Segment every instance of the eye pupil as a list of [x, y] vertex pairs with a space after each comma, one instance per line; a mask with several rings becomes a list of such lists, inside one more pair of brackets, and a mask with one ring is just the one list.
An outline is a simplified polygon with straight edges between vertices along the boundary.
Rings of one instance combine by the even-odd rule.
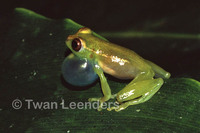
[[73, 50], [78, 51], [81, 49], [82, 45], [80, 39], [76, 38], [72, 41], [72, 48]]

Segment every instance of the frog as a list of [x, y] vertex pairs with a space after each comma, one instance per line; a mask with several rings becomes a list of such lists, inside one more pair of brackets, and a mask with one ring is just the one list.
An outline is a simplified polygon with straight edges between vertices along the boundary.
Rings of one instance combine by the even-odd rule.
[[[68, 36], [65, 42], [67, 46], [72, 52], [75, 55], [82, 59], [85, 59], [91, 63], [94, 71], [98, 76], [100, 81], [101, 88], [103, 95], [102, 97], [89, 98], [88, 101], [91, 102], [97, 101], [99, 104], [98, 111], [101, 111], [104, 103], [111, 99], [116, 99], [117, 106], [108, 107], [107, 110], [110, 111], [114, 110], [118, 112], [127, 108], [128, 106], [135, 105], [148, 101], [160, 89], [164, 82], [164, 79], [170, 79], [171, 74], [159, 66], [152, 62], [148, 60], [143, 58], [134, 51], [116, 44], [112, 43], [106, 39], [98, 36], [91, 29], [86, 27], [82, 27], [74, 34]], [[130, 80], [130, 82], [122, 89], [118, 93], [114, 94], [111, 93], [111, 90], [106, 77], [105, 74], [107, 74], [121, 80]]]

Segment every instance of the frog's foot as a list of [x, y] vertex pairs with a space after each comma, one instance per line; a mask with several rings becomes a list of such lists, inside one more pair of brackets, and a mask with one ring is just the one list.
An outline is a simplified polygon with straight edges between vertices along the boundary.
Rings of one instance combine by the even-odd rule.
[[116, 110], [114, 111], [118, 112], [127, 108], [129, 106], [125, 104], [121, 104], [121, 105], [110, 107], [112, 108], [107, 108], [108, 111]]
[[98, 101], [102, 98], [89, 98], [88, 101], [91, 102]]
[[133, 100], [131, 100], [127, 102], [123, 103], [118, 106], [110, 107], [112, 108], [107, 108], [108, 111], [116, 110], [114, 111], [118, 112], [127, 108], [128, 106], [133, 105], [134, 105], [145, 102], [146, 101], [154, 95], [152, 94], [147, 96], [142, 96], [141, 98]]
[[89, 98], [88, 101], [91, 102], [98, 102], [99, 104], [98, 109], [96, 110], [101, 111], [102, 109], [102, 108], [104, 101], [102, 99], [104, 98]]

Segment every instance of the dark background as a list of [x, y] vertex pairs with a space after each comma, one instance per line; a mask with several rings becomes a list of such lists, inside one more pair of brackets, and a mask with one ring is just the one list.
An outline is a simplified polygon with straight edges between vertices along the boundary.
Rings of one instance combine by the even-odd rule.
[[[125, 30], [130, 28], [130, 27], [144, 28], [145, 23], [149, 21], [153, 22], [154, 21], [166, 18], [166, 17], [175, 19], [177, 17], [182, 17], [182, 19], [176, 23], [172, 24], [165, 30], [177, 32], [184, 31], [190, 32], [197, 33], [197, 29], [190, 30], [186, 27], [183, 27], [187, 29], [180, 28], [178, 27], [185, 26], [181, 22], [185, 21], [184, 19], [192, 21], [192, 24], [196, 24], [192, 26], [197, 26], [197, 25], [196, 20], [200, 21], [198, 18], [199, 14], [200, 3], [198, 0], [194, 1], [190, 1], [158, 0], [149, 0], [151, 1], [143, 0], [126, 0], [122, 1], [112, 0], [66, 0], [58, 0], [60, 1], [52, 0], [8, 0], [1, 3], [0, 7], [0, 13], [1, 17], [4, 16], [8, 16], [12, 14], [14, 8], [19, 7], [27, 8], [45, 16], [50, 18], [57, 19], [69, 18], [83, 25], [85, 25], [91, 28], [99, 31], [110, 30]], [[187, 26], [191, 27], [191, 23]]]

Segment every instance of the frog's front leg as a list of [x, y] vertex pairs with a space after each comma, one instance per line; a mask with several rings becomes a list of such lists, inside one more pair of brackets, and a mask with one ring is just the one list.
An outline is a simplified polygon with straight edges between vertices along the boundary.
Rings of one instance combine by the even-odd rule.
[[102, 107], [104, 102], [109, 100], [111, 97], [112, 99], [111, 90], [107, 82], [107, 81], [106, 77], [105, 77], [103, 72], [101, 68], [97, 65], [94, 66], [94, 71], [96, 72], [100, 79], [101, 85], [102, 90], [104, 97], [98, 98], [90, 98], [87, 100], [91, 102], [94, 101], [99, 101], [100, 103], [100, 107], [99, 105], [98, 111], [101, 111], [102, 109]]
[[155, 79], [153, 78], [154, 74], [154, 72], [153, 71], [149, 71], [146, 73], [140, 74], [129, 84], [123, 89], [119, 92], [117, 94], [117, 101], [122, 104], [118, 105], [120, 106], [116, 106], [106, 109], [109, 111], [113, 110], [118, 111], [120, 111], [126, 108], [131, 105], [135, 105], [141, 103], [142, 103], [148, 100], [159, 90], [163, 83], [163, 79], [161, 78]]

